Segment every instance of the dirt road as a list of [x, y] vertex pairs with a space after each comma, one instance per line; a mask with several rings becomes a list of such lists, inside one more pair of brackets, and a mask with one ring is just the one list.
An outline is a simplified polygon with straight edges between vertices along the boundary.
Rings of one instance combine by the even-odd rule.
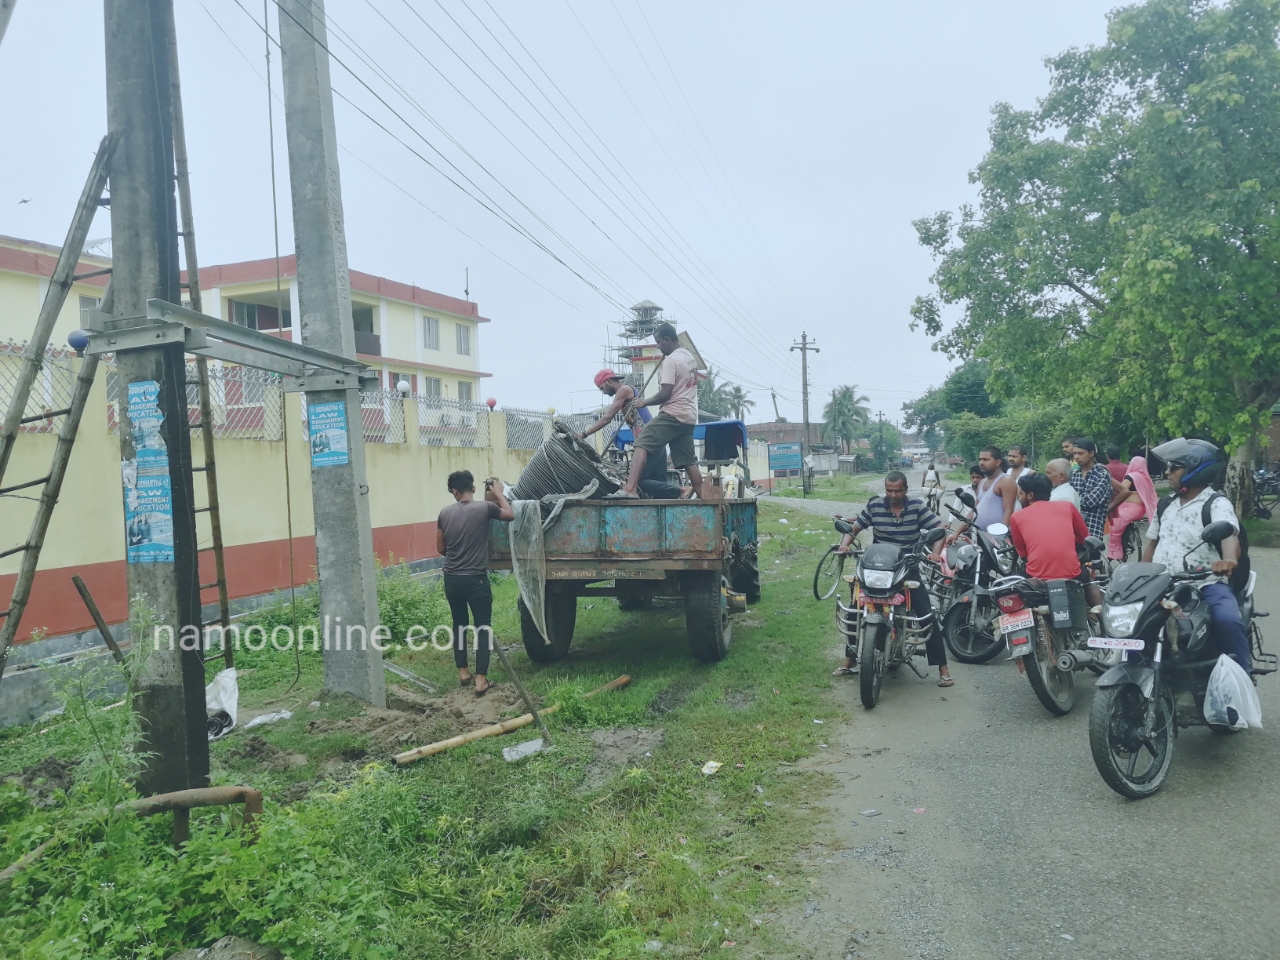
[[[934, 670], [924, 682], [905, 670], [886, 678], [882, 701], [873, 712], [861, 708], [855, 677], [835, 691], [851, 719], [812, 764], [835, 777], [838, 785], [826, 804], [825, 843], [804, 853], [813, 893], [810, 902], [783, 921], [800, 958], [975, 958], [1079, 958], [1087, 960], [1261, 960], [1280, 956], [1280, 834], [1280, 674], [1259, 681], [1265, 728], [1222, 739], [1201, 728], [1182, 732], [1163, 791], [1142, 802], [1125, 801], [1105, 786], [1093, 766], [1087, 740], [1093, 683], [1081, 675], [1073, 714], [1055, 720], [1041, 707], [1028, 685], [1002, 657], [984, 666], [953, 665], [957, 686], [939, 690]], [[1280, 612], [1280, 550], [1254, 550], [1261, 609]], [[1271, 651], [1280, 650], [1280, 619], [1262, 620]]]

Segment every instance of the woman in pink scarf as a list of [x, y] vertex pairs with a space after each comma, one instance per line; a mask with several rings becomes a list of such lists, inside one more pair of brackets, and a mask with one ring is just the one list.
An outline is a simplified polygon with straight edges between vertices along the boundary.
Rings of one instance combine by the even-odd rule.
[[1149, 520], [1155, 516], [1157, 500], [1153, 482], [1150, 477], [1145, 458], [1141, 456], [1134, 456], [1128, 464], [1125, 477], [1119, 484], [1110, 506], [1110, 533], [1108, 549], [1108, 557], [1113, 560], [1124, 560], [1122, 540], [1124, 531], [1130, 524], [1145, 518]]

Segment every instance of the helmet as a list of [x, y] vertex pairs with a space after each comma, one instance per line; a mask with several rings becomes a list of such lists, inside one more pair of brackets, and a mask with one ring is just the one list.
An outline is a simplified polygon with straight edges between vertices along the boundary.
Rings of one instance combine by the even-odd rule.
[[1219, 448], [1205, 440], [1177, 438], [1152, 448], [1152, 453], [1161, 458], [1169, 467], [1182, 468], [1184, 472], [1179, 484], [1179, 493], [1185, 493], [1188, 489], [1215, 485], [1222, 479], [1225, 465], [1225, 456]]
[[597, 388], [601, 387], [607, 380], [620, 379], [618, 375], [611, 368], [603, 368], [594, 377], [594, 383]]

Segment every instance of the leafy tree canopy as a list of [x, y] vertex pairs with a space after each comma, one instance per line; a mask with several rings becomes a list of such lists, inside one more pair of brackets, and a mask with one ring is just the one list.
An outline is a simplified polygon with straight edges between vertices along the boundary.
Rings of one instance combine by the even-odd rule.
[[834, 389], [823, 411], [822, 437], [824, 441], [846, 452], [853, 441], [866, 436], [865, 429], [870, 417], [869, 408], [865, 405], [870, 402], [868, 396], [858, 394], [856, 385], [844, 385]]
[[[1051, 401], [1067, 395], [1087, 425], [1101, 432], [1120, 416], [1157, 434], [1206, 436], [1227, 444], [1244, 460], [1280, 389], [1280, 0], [1151, 0], [1110, 14], [1107, 43], [1049, 58], [1050, 93], [1031, 111], [1000, 104], [993, 109], [989, 152], [970, 178], [981, 187], [978, 205], [916, 221], [919, 238], [938, 258], [934, 295], [917, 299], [912, 315], [950, 356], [988, 359], [992, 390]], [[944, 332], [943, 305], [959, 306], [960, 321]]]

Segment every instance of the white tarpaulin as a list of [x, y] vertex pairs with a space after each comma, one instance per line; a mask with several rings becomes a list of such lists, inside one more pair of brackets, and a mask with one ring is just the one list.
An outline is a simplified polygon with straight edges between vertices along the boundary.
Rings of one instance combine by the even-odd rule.
[[536, 500], [517, 500], [511, 502], [514, 518], [509, 527], [509, 533], [513, 573], [517, 581], [522, 599], [544, 640], [547, 636], [544, 605], [546, 572], [543, 538], [543, 525], [541, 503]]

